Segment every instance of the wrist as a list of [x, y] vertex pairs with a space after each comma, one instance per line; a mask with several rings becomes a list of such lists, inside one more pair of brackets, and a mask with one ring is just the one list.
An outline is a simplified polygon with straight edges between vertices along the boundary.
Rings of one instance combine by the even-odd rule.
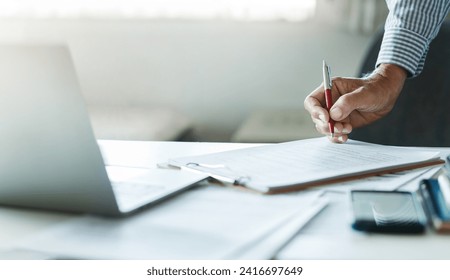
[[389, 89], [391, 89], [387, 91], [397, 96], [400, 94], [408, 74], [408, 72], [403, 68], [397, 65], [391, 64], [380, 64], [375, 70], [372, 74], [372, 78], [377, 81], [382, 83]]
[[392, 64], [383, 63], [378, 66], [374, 72], [375, 73], [380, 75], [390, 80], [401, 82], [402, 85], [406, 79], [408, 74], [406, 70], [400, 66], [393, 64]]
[[407, 71], [403, 68], [399, 66], [392, 64], [380, 64], [375, 70], [367, 79], [368, 84], [369, 84], [372, 91], [380, 98], [379, 102], [380, 107], [378, 109], [380, 114], [384, 115], [391, 111], [397, 99], [400, 94], [407, 76]]

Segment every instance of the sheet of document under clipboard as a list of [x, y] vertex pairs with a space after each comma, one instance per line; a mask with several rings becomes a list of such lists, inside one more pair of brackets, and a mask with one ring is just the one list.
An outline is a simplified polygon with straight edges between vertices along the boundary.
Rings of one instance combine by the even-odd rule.
[[274, 193], [295, 190], [364, 177], [435, 165], [443, 163], [436, 152], [423, 149], [416, 149], [379, 145], [350, 140], [344, 144], [338, 144], [330, 143], [325, 137], [317, 138], [254, 147], [203, 155], [170, 159], [168, 164], [205, 173], [216, 179], [240, 185], [265, 193]]

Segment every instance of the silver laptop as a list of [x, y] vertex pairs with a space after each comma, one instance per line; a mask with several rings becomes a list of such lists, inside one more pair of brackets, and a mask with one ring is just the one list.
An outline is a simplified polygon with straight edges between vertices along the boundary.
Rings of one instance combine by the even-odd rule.
[[[112, 167], [107, 172], [98, 146], [92, 130], [68, 49], [62, 46], [0, 46], [0, 205], [5, 205], [74, 212], [90, 213], [115, 216], [129, 213], [181, 191], [203, 179], [203, 175], [193, 173], [159, 169], [143, 169]], [[120, 180], [114, 182], [110, 178]]]

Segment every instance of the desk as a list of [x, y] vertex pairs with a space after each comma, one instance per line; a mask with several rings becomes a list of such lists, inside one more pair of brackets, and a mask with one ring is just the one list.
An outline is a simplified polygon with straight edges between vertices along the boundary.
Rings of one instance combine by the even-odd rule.
[[[450, 259], [450, 250], [446, 249], [450, 241], [450, 236], [440, 235], [430, 231], [423, 235], [414, 236], [398, 235], [369, 234], [353, 231], [350, 227], [350, 207], [347, 194], [343, 193], [326, 192], [326, 196], [330, 198], [330, 205], [308, 224], [276, 257], [282, 259]], [[122, 165], [156, 168], [156, 163], [165, 161], [167, 158], [228, 150], [237, 148], [253, 146], [254, 144], [210, 143], [169, 142], [142, 142], [108, 141], [98, 141], [106, 164], [111, 165], [124, 164]], [[71, 219], [81, 217], [80, 215], [0, 207], [0, 219], [2, 226], [0, 233], [0, 250], [2, 258], [45, 258], [45, 255], [27, 253], [23, 254], [14, 250], [22, 241], [42, 231], [53, 227]], [[446, 153], [450, 153], [450, 148], [439, 149]], [[203, 229], [198, 229], [200, 234]]]

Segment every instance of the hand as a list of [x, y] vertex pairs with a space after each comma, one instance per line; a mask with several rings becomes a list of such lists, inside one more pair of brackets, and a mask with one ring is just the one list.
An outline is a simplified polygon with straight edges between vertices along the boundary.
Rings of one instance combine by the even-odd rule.
[[[383, 117], [391, 111], [400, 93], [408, 73], [402, 68], [398, 66], [390, 64], [381, 64], [374, 72], [367, 77], [363, 78], [347, 78], [337, 77], [332, 79], [332, 96], [335, 104], [330, 108], [330, 113], [326, 110], [323, 84], [306, 97], [304, 103], [305, 109], [309, 112], [318, 132], [327, 135], [332, 142], [343, 143], [347, 141], [349, 133], [355, 128], [367, 125]], [[328, 125], [329, 116], [335, 121], [334, 128], [334, 137], [331, 137]]]

